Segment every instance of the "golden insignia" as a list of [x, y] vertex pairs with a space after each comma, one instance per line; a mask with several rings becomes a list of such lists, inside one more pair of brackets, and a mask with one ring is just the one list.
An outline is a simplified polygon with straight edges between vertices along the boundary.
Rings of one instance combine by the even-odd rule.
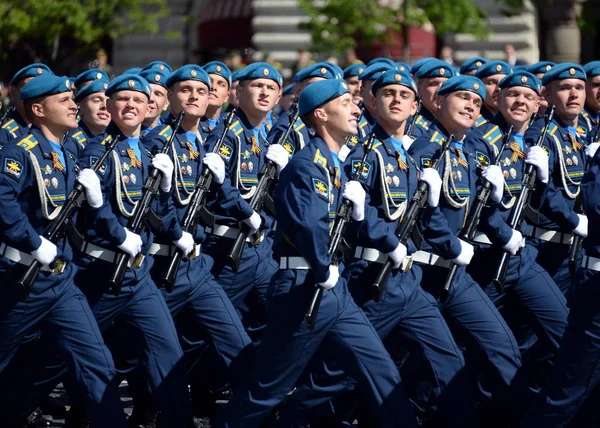
[[319, 181], [318, 180], [315, 184], [315, 186], [320, 193], [325, 194], [327, 191], [327, 187], [323, 182]]
[[128, 86], [131, 88], [133, 88], [135, 86], [135, 82], [133, 80], [129, 80], [128, 82]]
[[327, 71], [328, 70], [324, 67], [320, 69], [320, 71], [321, 75], [325, 75]]
[[476, 61], [476, 64], [475, 62], [476, 67], [481, 67], [482, 64], [481, 61]]
[[266, 68], [263, 69], [263, 74], [264, 76], [268, 76], [269, 74], [269, 70]]
[[164, 65], [160, 64], [162, 65], [159, 65], [159, 68], [162, 72], [165, 68]]
[[528, 79], [527, 78], [526, 76], [522, 76], [521, 78], [521, 82], [524, 83], [526, 83]]
[[547, 71], [551, 69], [551, 65], [546, 65], [545, 70]]
[[190, 73], [191, 77], [196, 77], [197, 75], [197, 74], [196, 70], [191, 70]]
[[12, 172], [16, 173], [20, 173], [21, 169], [21, 167], [17, 162], [13, 161], [9, 161], [7, 164], [8, 169]]
[[96, 76], [97, 79], [101, 79], [102, 78], [102, 74], [101, 73], [97, 73]]
[[576, 72], [574, 68], [570, 68], [569, 70], [569, 74], [571, 75], [575, 75]]
[[358, 71], [359, 75], [360, 74], [362, 73], [364, 69], [363, 68], [359, 68]]
[[103, 89], [105, 89], [106, 90], [108, 86], [108, 84], [106, 83], [103, 84]]
[[224, 156], [228, 157], [231, 155], [231, 151], [229, 147], [225, 145], [222, 145], [219, 149], [219, 153]]
[[496, 71], [499, 72], [502, 70], [502, 66], [499, 64], [497, 64], [496, 67]]
[[441, 68], [440, 68], [439, 72], [441, 76], [444, 76], [445, 74], [445, 69]]
[[41, 68], [37, 68], [36, 70], [36, 74], [39, 75], [41, 75], [43, 73], [43, 69]]
[[395, 77], [395, 81], [401, 81], [402, 77], [400, 74], [396, 74]]
[[70, 88], [70, 81], [68, 80], [65, 81], [65, 86], [68, 88]]
[[154, 79], [156, 82], [160, 81], [161, 77], [159, 74], [156, 74], [154, 78]]
[[478, 90], [480, 86], [479, 85], [478, 83], [474, 83], [473, 85], [473, 89], [476, 90]]
[[219, 72], [223, 71], [222, 70], [222, 67], [218, 65], [216, 67], [216, 71]]

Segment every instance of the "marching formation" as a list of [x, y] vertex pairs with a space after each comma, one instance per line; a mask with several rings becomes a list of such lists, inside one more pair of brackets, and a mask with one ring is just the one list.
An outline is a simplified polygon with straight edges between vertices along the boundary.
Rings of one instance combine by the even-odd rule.
[[[323, 61], [300, 70], [285, 89], [281, 74], [268, 63], [256, 62], [232, 74], [224, 63], [189, 64], [175, 70], [160, 60], [110, 79], [101, 69], [88, 69], [74, 79], [58, 76], [42, 63], [21, 68], [10, 82], [13, 107], [0, 126], [0, 420], [5, 427], [50, 426], [41, 411], [53, 406], [49, 395], [60, 382], [69, 396], [68, 427], [328, 427], [449, 427], [593, 427], [598, 417], [593, 401], [600, 379], [600, 212], [600, 60], [585, 64], [541, 62], [525, 68], [477, 57], [466, 61], [459, 71], [444, 61], [425, 57], [411, 67], [382, 57], [343, 69]], [[133, 402], [133, 415], [126, 417], [117, 387], [126, 379]]]

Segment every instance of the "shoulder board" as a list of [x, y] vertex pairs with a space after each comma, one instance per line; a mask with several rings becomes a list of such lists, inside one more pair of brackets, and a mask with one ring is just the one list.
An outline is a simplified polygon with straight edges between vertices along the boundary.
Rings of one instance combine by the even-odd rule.
[[320, 149], [317, 149], [315, 156], [313, 160], [314, 163], [317, 164], [321, 165], [323, 168], [327, 168], [327, 161], [326, 157], [321, 154]]
[[438, 145], [442, 145], [445, 139], [444, 135], [437, 131], [435, 131], [430, 139], [430, 142], [440, 144]]
[[33, 134], [28, 134], [27, 136], [20, 140], [17, 144], [17, 146], [22, 148], [26, 151], [28, 151], [32, 149], [38, 145], [38, 141], [37, 140]]
[[[558, 128], [558, 127], [553, 121], [549, 126], [548, 130], [548, 134], [552, 136], [555, 134]], [[543, 129], [542, 127], [542, 131], [543, 133]]]
[[586, 118], [590, 115], [589, 114], [588, 112], [584, 110], [582, 113], [581, 113], [584, 118]]
[[3, 125], [2, 124], [2, 129], [6, 129], [9, 132], [13, 132], [19, 128], [19, 126], [15, 121], [14, 119], [11, 119]]
[[502, 138], [503, 134], [500, 128], [496, 125], [485, 134], [483, 135], [483, 139], [488, 143], [493, 146], [498, 140]]
[[[375, 141], [372, 148], [373, 150], [383, 145], [383, 143], [380, 139], [376, 138], [375, 137]], [[368, 142], [368, 139], [362, 144], [366, 147]]]
[[235, 136], [239, 136], [244, 130], [239, 120], [236, 120], [231, 126], [230, 124], [229, 130], [231, 130], [233, 132]]
[[361, 129], [368, 125], [368, 122], [364, 116], [362, 116], [360, 120], [359, 127]]
[[294, 130], [297, 131], [298, 131], [305, 127], [305, 125], [303, 121], [299, 118], [298, 118], [294, 124]]
[[110, 142], [113, 137], [112, 135], [109, 135], [105, 137], [105, 138], [101, 143], [101, 145], [105, 145], [109, 142]]
[[421, 127], [422, 128], [427, 129], [429, 125], [429, 123], [424, 119], [422, 115], [419, 115], [415, 120], [415, 124]]
[[171, 126], [170, 125], [166, 125], [159, 133], [159, 136], [163, 137], [168, 140], [171, 136], [173, 134], [173, 130]]
[[475, 125], [475, 127], [478, 127], [488, 122], [483, 116], [484, 115], [480, 115], [477, 119]]
[[76, 142], [80, 144], [81, 145], [83, 145], [86, 141], [87, 140], [84, 133], [81, 131], [79, 131], [72, 135], [72, 138], [76, 140]]

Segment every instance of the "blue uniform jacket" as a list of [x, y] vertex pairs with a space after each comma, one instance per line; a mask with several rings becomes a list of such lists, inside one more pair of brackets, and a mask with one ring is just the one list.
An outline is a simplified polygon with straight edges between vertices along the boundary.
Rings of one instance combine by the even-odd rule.
[[[311, 137], [314, 132], [298, 117], [298, 118], [294, 124], [287, 141], [283, 144], [286, 149], [291, 154], [302, 149], [306, 145], [307, 145]], [[270, 144], [276, 144], [287, 129], [290, 121], [288, 114], [281, 114], [275, 124], [269, 133], [267, 138]]]
[[600, 149], [591, 161], [588, 172], [584, 176], [580, 186], [583, 208], [589, 220], [588, 227], [588, 236], [582, 241], [582, 246], [587, 256], [600, 258]]
[[435, 119], [433, 114], [426, 108], [422, 105], [420, 112], [416, 116], [412, 116], [410, 120], [415, 121], [410, 136], [414, 138], [417, 138], [428, 133], [429, 128]]
[[7, 114], [0, 127], [0, 145], [2, 145], [13, 139], [21, 137], [26, 135], [30, 132], [29, 127], [21, 117], [16, 110], [12, 110], [11, 112]]

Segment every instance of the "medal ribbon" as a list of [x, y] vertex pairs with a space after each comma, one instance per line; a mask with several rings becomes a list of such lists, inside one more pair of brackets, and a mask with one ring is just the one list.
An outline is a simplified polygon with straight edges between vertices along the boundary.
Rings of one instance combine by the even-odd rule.
[[125, 151], [130, 159], [130, 166], [134, 168], [139, 168], [142, 166], [142, 162], [137, 158], [135, 151], [133, 148], [129, 148]]
[[396, 150], [395, 155], [398, 165], [398, 167], [404, 171], [406, 171], [408, 168], [409, 167], [407, 163], [404, 161], [402, 153]]
[[575, 139], [571, 133], [568, 133], [568, 137], [571, 143], [574, 152], [575, 151], [579, 151], [583, 148], [582, 144], [581, 144]]
[[335, 177], [334, 180], [334, 185], [338, 188], [342, 187], [341, 186], [341, 182], [339, 176], [339, 171], [338, 167], [335, 167], [334, 170]]
[[515, 163], [519, 158], [524, 159], [527, 157], [525, 152], [522, 151], [518, 142], [512, 142], [510, 145], [510, 149], [512, 150], [511, 163]]
[[252, 147], [251, 149], [252, 153], [258, 156], [259, 154], [262, 150], [259, 145], [257, 140], [256, 137], [251, 137], [251, 141]]
[[189, 158], [192, 160], [194, 160], [198, 158], [200, 154], [198, 150], [195, 149], [189, 141], [186, 141], [186, 145], [189, 151]]
[[60, 157], [58, 153], [56, 152], [51, 152], [52, 160], [52, 167], [60, 172], [62, 172], [64, 169], [65, 168], [60, 161]]
[[456, 151], [458, 158], [458, 164], [464, 167], [467, 167], [468, 165], [467, 161], [466, 160], [462, 154], [463, 153], [462, 149], [458, 149], [457, 147]]

